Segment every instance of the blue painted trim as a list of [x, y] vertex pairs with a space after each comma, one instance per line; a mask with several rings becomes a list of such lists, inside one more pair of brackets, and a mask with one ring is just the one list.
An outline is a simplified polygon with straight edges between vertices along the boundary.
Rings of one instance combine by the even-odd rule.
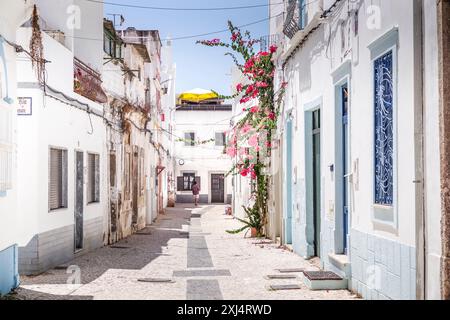
[[285, 165], [285, 179], [284, 192], [285, 196], [284, 217], [284, 222], [285, 244], [292, 244], [292, 216], [293, 208], [292, 179], [292, 128], [292, 120], [288, 117], [285, 124], [285, 147], [286, 145], [285, 152], [286, 156], [285, 157], [286, 160]]
[[[305, 157], [305, 202], [306, 218], [305, 237], [307, 243], [303, 244], [307, 247], [306, 258], [314, 257], [314, 245], [315, 237], [313, 196], [313, 154], [312, 125], [312, 116], [313, 112], [322, 108], [323, 99], [320, 97], [309, 103], [304, 105], [304, 111]], [[323, 222], [322, 208], [321, 210], [321, 219]]]
[[344, 61], [344, 62], [331, 72], [331, 75], [333, 79], [333, 83], [336, 85], [341, 82], [345, 82], [347, 78], [351, 77], [352, 71], [352, 64], [350, 59], [348, 59]]
[[15, 244], [1, 251], [0, 252], [0, 295], [8, 294], [11, 290], [15, 289], [19, 284], [18, 261], [18, 246]]
[[[335, 200], [334, 243], [334, 253], [339, 254], [344, 254], [345, 249], [344, 236], [344, 225], [343, 196], [344, 192], [343, 187], [344, 165], [342, 157], [343, 149], [343, 127], [342, 122], [343, 114], [342, 110], [341, 87], [347, 83], [349, 92], [349, 110], [351, 110], [351, 69], [347, 68], [352, 66], [350, 64], [344, 63], [339, 70], [337, 79], [340, 79], [334, 83], [335, 89], [335, 162], [334, 166], [335, 188]], [[343, 73], [346, 70], [348, 72], [345, 76]]]

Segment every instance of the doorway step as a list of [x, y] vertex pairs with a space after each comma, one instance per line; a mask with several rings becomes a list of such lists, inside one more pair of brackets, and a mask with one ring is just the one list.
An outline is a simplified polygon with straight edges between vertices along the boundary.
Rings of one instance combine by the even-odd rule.
[[348, 284], [347, 280], [341, 277], [335, 273], [330, 271], [303, 271], [303, 281], [306, 286], [311, 290], [342, 290], [348, 288]]

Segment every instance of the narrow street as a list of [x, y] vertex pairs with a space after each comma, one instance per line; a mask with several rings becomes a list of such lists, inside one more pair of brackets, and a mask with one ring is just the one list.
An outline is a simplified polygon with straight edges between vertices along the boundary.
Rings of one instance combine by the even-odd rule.
[[[224, 206], [201, 206], [196, 208], [191, 205], [177, 205], [177, 208], [166, 208], [166, 214], [160, 216], [154, 224], [112, 246], [104, 247], [78, 257], [66, 265], [59, 266], [38, 276], [21, 278], [21, 285], [13, 297], [19, 299], [186, 299], [190, 300], [207, 299], [250, 299], [263, 300], [280, 299], [284, 300], [313, 299], [357, 299], [349, 291], [311, 291], [304, 286], [299, 273], [297, 279], [267, 280], [265, 276], [279, 274], [277, 269], [300, 268], [307, 270], [319, 270], [316, 266], [300, 257], [265, 240], [243, 238], [243, 234], [231, 235], [225, 231], [240, 226], [239, 222], [226, 215]], [[301, 289], [276, 291], [268, 290], [268, 286], [274, 284], [299, 284]], [[76, 278], [78, 267], [81, 275], [81, 284], [66, 284]], [[144, 282], [152, 279], [165, 282]]]

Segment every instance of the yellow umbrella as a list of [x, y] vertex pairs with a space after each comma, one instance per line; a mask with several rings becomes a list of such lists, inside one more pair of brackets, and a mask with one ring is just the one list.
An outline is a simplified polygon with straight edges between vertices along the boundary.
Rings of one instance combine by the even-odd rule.
[[206, 100], [213, 99], [217, 99], [218, 95], [215, 93], [211, 91], [198, 88], [192, 90], [181, 93], [179, 97], [180, 100], [192, 102], [198, 102], [196, 103]]

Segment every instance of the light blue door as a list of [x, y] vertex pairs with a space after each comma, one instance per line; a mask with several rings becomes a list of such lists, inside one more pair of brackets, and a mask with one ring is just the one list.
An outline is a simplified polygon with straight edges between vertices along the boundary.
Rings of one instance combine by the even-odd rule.
[[292, 166], [292, 122], [289, 118], [286, 123], [286, 129], [285, 144], [286, 148], [285, 155], [285, 206], [284, 204], [285, 212], [284, 216], [285, 222], [285, 240], [286, 244], [292, 244], [292, 207], [293, 203], [292, 186], [292, 177], [293, 173]]

